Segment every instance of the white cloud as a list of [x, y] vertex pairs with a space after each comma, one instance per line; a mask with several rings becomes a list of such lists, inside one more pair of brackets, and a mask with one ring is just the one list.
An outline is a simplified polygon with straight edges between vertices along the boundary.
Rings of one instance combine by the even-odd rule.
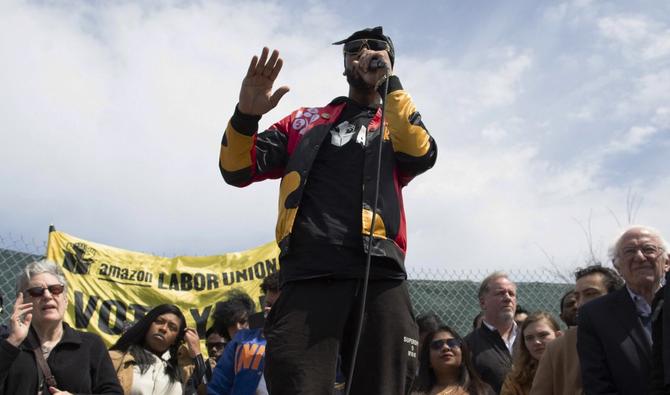
[[652, 119], [653, 124], [659, 128], [668, 131], [670, 130], [670, 107], [664, 106], [666, 107], [661, 107], [657, 108], [654, 115]]
[[627, 15], [608, 16], [598, 19], [598, 27], [601, 34], [606, 38], [610, 40], [626, 54], [630, 59], [653, 60], [659, 60], [670, 55], [670, 28], [666, 25], [655, 21], [645, 16], [637, 15]]
[[[289, 6], [279, 2], [205, 1], [142, 6], [131, 2], [100, 5], [2, 2], [0, 32], [0, 122], [2, 135], [0, 178], [6, 188], [0, 189], [0, 230], [43, 235], [52, 220], [59, 229], [93, 240], [126, 248], [159, 253], [212, 254], [251, 247], [273, 239], [278, 183], [270, 181], [239, 190], [224, 184], [215, 165], [221, 133], [232, 112], [250, 56], [266, 44], [280, 49], [286, 64], [277, 82], [292, 88], [276, 109], [262, 118], [260, 126], [267, 126], [298, 106], [323, 105], [337, 95], [346, 94], [341, 54], [329, 44], [352, 30], [351, 15], [334, 11], [323, 1]], [[546, 261], [540, 246], [566, 266], [580, 264], [586, 246], [575, 219], [583, 221], [592, 212], [597, 245], [609, 242], [614, 222], [608, 208], [620, 213], [630, 185], [602, 182], [603, 161], [634, 151], [668, 129], [668, 71], [662, 65], [664, 26], [646, 17], [638, 30], [603, 12], [599, 27], [590, 16], [599, 11], [598, 3], [570, 2], [553, 11], [569, 19], [570, 28], [558, 23], [546, 32], [537, 20], [510, 20], [510, 34], [468, 49], [466, 54], [417, 48], [412, 56], [403, 54], [397, 70], [439, 146], [437, 167], [414, 180], [405, 191], [409, 236], [408, 266], [509, 268], [542, 266]], [[670, 223], [657, 214], [667, 211], [670, 179], [661, 173], [656, 183], [644, 189], [646, 197], [638, 220], [668, 230]], [[614, 57], [587, 34], [572, 42], [563, 37], [578, 28], [598, 30], [616, 48], [655, 60], [644, 65]], [[432, 45], [426, 37], [442, 37], [444, 31], [427, 23], [419, 41], [393, 37], [398, 45]], [[518, 28], [538, 22], [532, 33]], [[482, 30], [475, 16], [466, 24]], [[457, 22], [450, 13], [444, 26]], [[627, 111], [614, 112], [620, 103]]]
[[636, 152], [642, 145], [646, 144], [653, 135], [659, 131], [655, 128], [650, 126], [635, 126], [629, 129], [620, 139], [611, 141], [603, 154], [610, 155], [622, 152]]
[[[419, 101], [423, 114], [433, 114], [446, 122], [446, 129], [453, 129], [459, 133], [465, 128], [471, 128], [473, 120], [488, 111], [493, 111], [513, 105], [523, 90], [523, 78], [532, 68], [532, 58], [530, 54], [507, 48], [488, 52], [482, 62], [475, 67], [468, 65], [457, 65], [444, 58], [436, 58], [427, 60], [420, 58], [403, 60], [399, 75], [409, 75], [408, 82], [412, 84], [413, 90], [424, 93], [423, 98], [439, 97], [439, 100]], [[411, 70], [411, 73], [402, 73], [406, 70]], [[445, 124], [440, 123], [440, 127], [444, 128]], [[420, 100], [422, 96], [414, 95]]]
[[638, 105], [653, 109], [667, 104], [670, 99], [670, 69], [665, 69], [658, 72], [645, 74], [636, 82], [634, 94], [632, 96], [633, 102]]
[[542, 16], [547, 23], [554, 24], [568, 23], [570, 25], [574, 26], [580, 24], [585, 20], [589, 20], [597, 10], [597, 8], [592, 0], [573, 0], [571, 1], [566, 1], [546, 7]]
[[503, 128], [496, 125], [491, 125], [483, 129], [481, 133], [484, 138], [493, 143], [499, 142], [507, 136], [508, 132]]
[[[518, 55], [514, 49], [506, 49], [503, 61], [498, 67], [490, 72], [479, 73], [476, 78], [482, 81], [478, 86], [477, 99], [480, 104], [493, 106], [511, 104], [521, 91], [520, 81], [525, 72], [532, 66], [531, 55], [523, 53]], [[499, 60], [498, 56], [493, 56], [494, 61]]]

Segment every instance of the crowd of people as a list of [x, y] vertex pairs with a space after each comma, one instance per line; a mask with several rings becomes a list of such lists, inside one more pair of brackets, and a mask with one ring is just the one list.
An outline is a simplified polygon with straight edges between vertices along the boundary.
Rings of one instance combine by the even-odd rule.
[[255, 303], [248, 294], [232, 289], [216, 307], [214, 323], [206, 332], [204, 338], [208, 357], [201, 352], [201, 339], [194, 328], [187, 327], [186, 318], [180, 309], [172, 304], [163, 304], [153, 307], [138, 321], [127, 327], [115, 343], [108, 350], [99, 336], [71, 328], [64, 320], [68, 300], [66, 296], [68, 286], [62, 269], [52, 261], [43, 260], [29, 263], [18, 275], [14, 308], [7, 327], [3, 326], [0, 345], [0, 395], [39, 394], [115, 394], [138, 395], [227, 394], [265, 394], [263, 374], [266, 343], [262, 327], [249, 328], [255, 316], [260, 323], [280, 293], [278, 271], [263, 278], [261, 289], [264, 294], [264, 312], [256, 313]]
[[[425, 314], [418, 317], [422, 347], [419, 374], [414, 386], [418, 394], [496, 394], [527, 395], [622, 394], [670, 394], [670, 351], [663, 347], [664, 338], [670, 336], [670, 314], [664, 314], [663, 303], [667, 287], [660, 285], [668, 279], [669, 259], [667, 243], [657, 230], [642, 226], [633, 226], [622, 233], [610, 250], [613, 269], [597, 264], [575, 271], [575, 288], [564, 294], [560, 301], [560, 317], [567, 329], [561, 330], [558, 321], [547, 312], [527, 312], [516, 305], [516, 284], [503, 272], [494, 272], [482, 281], [478, 297], [482, 312], [473, 319], [473, 331], [462, 340], [454, 331], [444, 326], [434, 314]], [[452, 361], [451, 375], [445, 372], [446, 361]], [[475, 389], [480, 379], [487, 384], [485, 389]]]
[[659, 290], [669, 264], [668, 245], [656, 230], [638, 225], [625, 231], [610, 250], [614, 270], [597, 264], [576, 272], [574, 290], [560, 298], [561, 318], [569, 329], [561, 330], [556, 319], [546, 312], [517, 311], [517, 285], [505, 272], [493, 272], [483, 280], [476, 296], [482, 312], [473, 318], [473, 330], [463, 338], [454, 329], [453, 318], [427, 313], [415, 318], [409, 294], [405, 266], [407, 232], [402, 190], [415, 178], [435, 166], [438, 148], [399, 77], [393, 73], [397, 51], [381, 26], [357, 31], [333, 45], [342, 45], [344, 71], [350, 91], [322, 107], [301, 107], [259, 133], [259, 122], [290, 89], [286, 86], [272, 90], [283, 64], [278, 51], [263, 50], [251, 59], [235, 108], [221, 140], [219, 167], [225, 182], [239, 188], [271, 178], [281, 178], [276, 235], [282, 272], [263, 279], [264, 307], [258, 314], [253, 299], [237, 290], [223, 296], [215, 310], [213, 327], [206, 332], [207, 358], [202, 354], [198, 332], [188, 327], [181, 309], [170, 304], [156, 306], [130, 327], [108, 351], [99, 336], [75, 330], [62, 321], [67, 303], [65, 278], [59, 266], [42, 260], [28, 265], [18, 278], [14, 308], [0, 346], [0, 394], [105, 394], [316, 395], [327, 394], [374, 395], [603, 394], [640, 395], [670, 393], [670, 346], [670, 314], [662, 307], [668, 287]]
[[[664, 314], [663, 303], [666, 287], [660, 287], [669, 265], [667, 243], [656, 230], [636, 225], [625, 231], [611, 249], [613, 268], [597, 264], [576, 270], [574, 287], [557, 301], [565, 330], [551, 314], [543, 311], [529, 312], [517, 305], [517, 286], [505, 272], [493, 272], [482, 281], [477, 296], [482, 311], [474, 318], [472, 331], [464, 338], [453, 328], [454, 322], [430, 312], [417, 315], [418, 365], [410, 391], [412, 395], [483, 395], [670, 394], [667, 356], [662, 344], [670, 329], [665, 323], [669, 314]], [[204, 337], [208, 355], [201, 352], [199, 333], [187, 326], [185, 317], [179, 308], [171, 304], [157, 305], [126, 330], [108, 351], [99, 336], [73, 329], [64, 321], [67, 284], [61, 268], [54, 263], [44, 260], [28, 264], [18, 276], [15, 304], [0, 346], [0, 394], [167, 394], [256, 395], [269, 394], [264, 375], [267, 342], [262, 322], [281, 296], [279, 271], [267, 276], [261, 284], [264, 304], [260, 310], [248, 295], [238, 290], [230, 290], [215, 308], [213, 324]], [[343, 394], [345, 367], [338, 362], [328, 394]], [[386, 359], [395, 357], [380, 350]]]

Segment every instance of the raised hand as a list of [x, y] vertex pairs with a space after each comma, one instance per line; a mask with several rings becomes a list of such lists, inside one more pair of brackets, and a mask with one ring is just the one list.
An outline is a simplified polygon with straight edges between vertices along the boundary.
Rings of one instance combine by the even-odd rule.
[[268, 112], [276, 106], [281, 98], [289, 91], [289, 86], [282, 86], [273, 93], [272, 90], [273, 84], [279, 73], [284, 63], [275, 49], [268, 60], [269, 49], [264, 47], [261, 54], [260, 59], [256, 56], [252, 58], [246, 75], [243, 80], [239, 98], [238, 108], [240, 112], [250, 115], [262, 115]]
[[14, 309], [10, 321], [10, 333], [7, 341], [14, 346], [17, 347], [24, 341], [28, 334], [32, 318], [33, 303], [24, 303], [23, 293], [21, 291], [18, 295], [14, 305]]
[[186, 328], [184, 335], [184, 339], [186, 343], [191, 358], [195, 358], [199, 354], [201, 354], [200, 345], [200, 340], [196, 330], [192, 328]]

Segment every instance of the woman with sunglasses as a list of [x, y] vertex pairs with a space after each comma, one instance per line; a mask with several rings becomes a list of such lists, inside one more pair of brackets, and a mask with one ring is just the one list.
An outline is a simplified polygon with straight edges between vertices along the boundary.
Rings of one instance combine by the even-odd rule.
[[419, 374], [415, 381], [413, 395], [493, 395], [494, 393], [490, 386], [481, 380], [471, 363], [469, 349], [461, 336], [448, 326], [442, 325], [435, 331], [428, 333], [425, 339], [425, 346], [421, 348], [419, 355]]
[[[9, 336], [0, 342], [0, 394], [22, 395], [51, 394], [123, 394], [103, 341], [97, 335], [76, 331], [63, 321], [65, 310], [68, 302], [66, 295], [66, 282], [62, 270], [52, 262], [44, 260], [28, 264], [17, 277], [17, 296], [10, 322]], [[44, 367], [40, 362], [45, 360]]]
[[549, 313], [543, 312], [536, 312], [527, 317], [521, 326], [520, 332], [522, 335], [522, 339], [516, 339], [513, 366], [502, 386], [501, 395], [524, 395], [529, 394], [538, 365], [540, 358], [544, 352], [547, 344], [562, 334], [559, 326], [557, 322]]
[[[202, 383], [207, 370], [200, 348], [200, 343], [196, 330], [186, 327], [186, 320], [179, 308], [171, 304], [163, 304], [153, 308], [141, 319], [126, 331], [110, 349], [110, 355], [124, 394], [129, 395], [178, 395], [194, 393], [196, 388]], [[187, 350], [179, 348], [185, 340]], [[204, 393], [205, 385], [198, 389]]]

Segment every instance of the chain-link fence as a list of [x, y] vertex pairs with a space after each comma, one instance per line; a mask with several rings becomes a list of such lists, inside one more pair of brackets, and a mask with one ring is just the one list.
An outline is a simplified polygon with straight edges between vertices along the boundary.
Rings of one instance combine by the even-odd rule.
[[[480, 311], [479, 303], [477, 295], [481, 281], [488, 275], [504, 268], [498, 268], [494, 270], [476, 269], [459, 271], [455, 270], [417, 269], [409, 268], [409, 289], [413, 305], [416, 313], [434, 312], [443, 320], [462, 335], [469, 333], [472, 329], [474, 319]], [[517, 304], [530, 312], [541, 310], [549, 312], [558, 319], [560, 308], [560, 300], [565, 293], [572, 288], [573, 284], [557, 283], [555, 275], [542, 269], [535, 270], [513, 270], [505, 271], [517, 285]]]
[[33, 261], [41, 259], [44, 255], [46, 251], [46, 242], [39, 242], [32, 240], [26, 240], [19, 236], [10, 234], [8, 235], [0, 235], [0, 293], [4, 302], [4, 310], [0, 316], [0, 323], [6, 322], [13, 309], [16, 280], [20, 268]]
[[[425, 269], [409, 267], [409, 290], [416, 313], [434, 312], [445, 322], [464, 335], [471, 331], [473, 318], [480, 312], [477, 294], [480, 281], [494, 270], [476, 269], [469, 270]], [[511, 270], [506, 272], [517, 285], [518, 304], [529, 311], [544, 310], [558, 317], [560, 298], [572, 286], [557, 279], [556, 275], [542, 269], [530, 270]], [[28, 263], [42, 258], [46, 251], [46, 242], [29, 241], [17, 236], [8, 235], [4, 236], [0, 235], [0, 292], [4, 297], [5, 311], [0, 317], [0, 323], [5, 323], [13, 308], [15, 283], [19, 270]], [[505, 268], [495, 268], [500, 270]]]

